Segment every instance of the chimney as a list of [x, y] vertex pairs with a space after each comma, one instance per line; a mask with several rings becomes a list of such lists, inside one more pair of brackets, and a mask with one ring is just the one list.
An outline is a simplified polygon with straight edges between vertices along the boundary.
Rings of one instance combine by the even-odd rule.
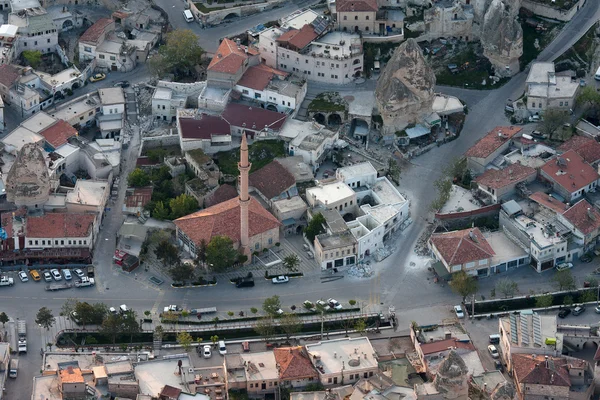
[[546, 354], [545, 359], [545, 364], [546, 368], [549, 368], [548, 357]]

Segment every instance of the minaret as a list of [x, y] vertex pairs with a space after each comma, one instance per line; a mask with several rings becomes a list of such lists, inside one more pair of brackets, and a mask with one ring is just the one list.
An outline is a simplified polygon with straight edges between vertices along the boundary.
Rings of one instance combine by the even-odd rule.
[[240, 174], [239, 179], [239, 190], [240, 212], [240, 238], [242, 253], [247, 256], [249, 261], [251, 258], [249, 243], [248, 210], [249, 205], [248, 182], [249, 171], [251, 167], [248, 156], [248, 146], [245, 131], [242, 136], [240, 151], [240, 161], [238, 164], [238, 169]]

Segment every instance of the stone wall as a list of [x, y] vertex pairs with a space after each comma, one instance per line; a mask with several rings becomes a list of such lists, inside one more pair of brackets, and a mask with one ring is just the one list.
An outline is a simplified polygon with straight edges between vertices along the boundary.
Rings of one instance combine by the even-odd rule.
[[522, 0], [521, 6], [526, 9], [538, 16], [553, 19], [560, 21], [570, 21], [579, 10], [584, 5], [586, 0], [579, 0], [568, 10], [564, 10], [540, 3], [538, 1], [530, 0]]
[[172, 146], [176, 145], [179, 146], [180, 142], [179, 136], [175, 130], [173, 135], [164, 135], [152, 137], [144, 137], [142, 140], [142, 148], [145, 149], [161, 147], [166, 146]]
[[251, 15], [268, 10], [272, 9], [277, 6], [286, 2], [288, 0], [272, 0], [255, 4], [229, 7], [221, 10], [217, 10], [206, 13], [200, 12], [195, 5], [193, 1], [188, 0], [189, 9], [195, 16], [200, 24], [204, 26], [212, 26], [220, 24], [228, 15], [233, 14], [239, 17]]

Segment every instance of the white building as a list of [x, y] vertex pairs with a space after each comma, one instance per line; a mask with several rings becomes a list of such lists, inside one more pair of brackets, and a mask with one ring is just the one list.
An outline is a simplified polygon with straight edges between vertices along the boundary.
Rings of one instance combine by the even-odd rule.
[[58, 42], [58, 32], [54, 24], [52, 17], [41, 7], [29, 8], [15, 12], [10, 13], [8, 18], [9, 24], [18, 27], [18, 31], [17, 49], [14, 56], [17, 57], [25, 50], [37, 50], [43, 53], [53, 52]]
[[0, 64], [7, 64], [12, 62], [15, 56], [17, 41], [17, 35], [18, 27], [14, 25], [5, 24], [0, 26], [0, 46], [1, 50], [0, 57]]
[[288, 151], [290, 156], [301, 156], [306, 164], [310, 165], [315, 172], [328, 156], [329, 152], [334, 146], [335, 142], [339, 139], [339, 132], [334, 132], [315, 122], [306, 122], [288, 118], [286, 122], [279, 133], [279, 137], [288, 143]]
[[94, 242], [95, 234], [96, 214], [92, 213], [47, 213], [40, 216], [31, 216], [27, 217], [24, 228], [25, 236], [25, 249], [69, 248], [83, 248], [92, 249]]
[[362, 76], [363, 66], [363, 50], [360, 35], [343, 32], [331, 32], [319, 37], [323, 32], [310, 25], [306, 25], [300, 29], [291, 28], [286, 31], [279, 28], [270, 28], [260, 33], [259, 45], [261, 61], [267, 65], [309, 80], [319, 82], [341, 84], [351, 83], [356, 77]]
[[93, 61], [96, 70], [105, 71], [118, 71], [127, 72], [132, 70], [137, 65], [136, 54], [136, 47], [127, 43], [125, 39], [118, 38], [115, 34], [115, 22], [109, 18], [102, 18], [84, 32], [79, 39], [79, 58], [80, 62], [89, 62]]
[[355, 215], [358, 208], [356, 193], [343, 182], [336, 181], [319, 184], [306, 190], [306, 198], [308, 203], [311, 208], [319, 208], [319, 207], [330, 210], [334, 209], [338, 211], [342, 216], [349, 212]]
[[37, 71], [35, 73], [41, 80], [46, 87], [53, 95], [58, 92], [62, 92], [65, 96], [68, 90], [73, 90], [81, 86], [83, 86], [84, 82], [81, 72], [74, 66], [63, 70], [56, 74], [52, 75]]
[[567, 111], [573, 108], [580, 85], [577, 81], [573, 81], [570, 76], [556, 75], [554, 63], [548, 62], [537, 62], [532, 64], [526, 80], [527, 107], [529, 111], [536, 114], [544, 111], [547, 109], [559, 109]]
[[114, 88], [109, 88], [99, 89], [98, 93], [101, 103], [101, 115], [97, 115], [97, 123], [100, 128], [102, 138], [107, 139], [117, 139], [121, 137], [121, 133], [124, 126], [125, 116], [125, 99], [123, 89], [119, 87]]

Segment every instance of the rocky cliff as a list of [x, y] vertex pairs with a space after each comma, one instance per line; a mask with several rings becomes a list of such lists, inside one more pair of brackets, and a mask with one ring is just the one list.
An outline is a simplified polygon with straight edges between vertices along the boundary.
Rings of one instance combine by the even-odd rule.
[[425, 116], [431, 112], [434, 96], [434, 88], [436, 80], [433, 70], [426, 62], [420, 48], [414, 39], [409, 39], [398, 47], [387, 64], [378, 80], [375, 95], [377, 105], [383, 120], [383, 133], [391, 133], [403, 129], [409, 124], [418, 122], [419, 118]]
[[18, 207], [23, 206], [33, 206], [40, 207], [49, 199], [50, 185], [50, 179], [44, 156], [41, 147], [34, 143], [26, 143], [18, 153], [15, 161], [8, 173], [6, 181], [6, 186], [7, 200], [15, 203]]
[[523, 52], [523, 33], [522, 28], [517, 19], [518, 12], [520, 7], [520, 0], [492, 0], [485, 14], [481, 30], [480, 38], [484, 51], [485, 57], [489, 59], [495, 69], [496, 75], [505, 77], [514, 75], [520, 71], [519, 62], [519, 58]]

